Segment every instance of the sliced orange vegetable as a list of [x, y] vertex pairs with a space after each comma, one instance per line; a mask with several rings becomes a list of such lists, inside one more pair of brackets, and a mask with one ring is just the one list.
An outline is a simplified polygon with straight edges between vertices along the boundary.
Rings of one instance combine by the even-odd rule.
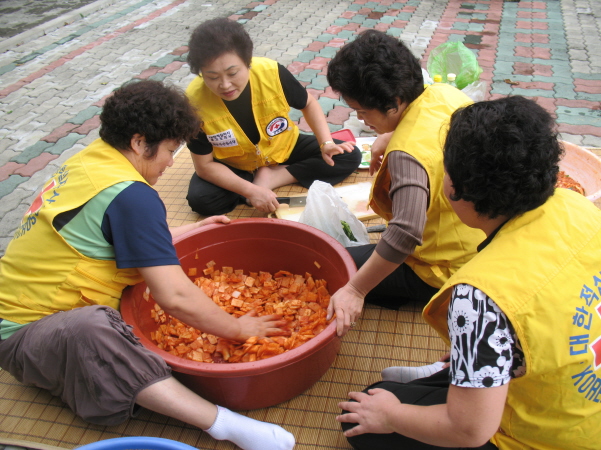
[[[262, 338], [252, 337], [243, 343], [232, 341], [199, 331], [168, 315], [156, 304], [150, 314], [152, 319], [159, 325], [158, 329], [151, 333], [151, 339], [162, 349], [172, 354], [195, 361], [214, 363], [234, 362], [251, 362], [275, 356], [298, 347], [323, 331], [327, 327], [326, 312], [330, 297], [325, 280], [314, 280], [311, 274], [297, 275], [281, 270], [273, 275], [267, 271], [251, 272], [247, 275], [241, 270], [230, 267], [215, 268], [215, 262], [211, 261], [203, 271], [203, 276], [194, 279], [194, 283], [222, 309], [232, 315], [239, 317], [253, 310], [257, 316], [276, 314], [282, 315], [287, 322], [284, 330], [289, 332], [290, 336], [278, 336]], [[190, 269], [189, 273], [196, 273], [196, 269]]]

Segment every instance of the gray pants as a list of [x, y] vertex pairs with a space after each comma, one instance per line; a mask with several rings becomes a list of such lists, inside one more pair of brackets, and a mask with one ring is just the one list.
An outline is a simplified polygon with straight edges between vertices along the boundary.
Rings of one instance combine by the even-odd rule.
[[96, 424], [108, 426], [118, 425], [131, 417], [137, 394], [146, 387], [171, 376], [171, 371], [162, 358], [143, 347], [116, 310], [105, 306], [88, 306], [69, 311], [56, 313], [25, 326], [7, 339], [0, 341], [0, 367], [12, 374], [20, 382], [48, 390], [52, 394], [59, 397], [79, 416], [85, 420]]

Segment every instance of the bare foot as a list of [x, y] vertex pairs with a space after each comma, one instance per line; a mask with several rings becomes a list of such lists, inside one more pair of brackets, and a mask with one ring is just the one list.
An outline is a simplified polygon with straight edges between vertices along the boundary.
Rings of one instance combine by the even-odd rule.
[[276, 165], [272, 166], [268, 166], [260, 167], [257, 171], [253, 181], [253, 184], [272, 190], [276, 188], [297, 182], [297, 181], [289, 172], [286, 165]]

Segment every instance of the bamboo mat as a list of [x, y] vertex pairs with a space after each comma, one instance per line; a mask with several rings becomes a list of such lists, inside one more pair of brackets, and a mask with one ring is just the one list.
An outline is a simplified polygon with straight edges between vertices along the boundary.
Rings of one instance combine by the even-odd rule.
[[[421, 319], [421, 308], [415, 305], [406, 306], [397, 312], [367, 305], [357, 326], [344, 337], [340, 351], [332, 366], [321, 379], [303, 394], [281, 404], [265, 409], [242, 412], [253, 418], [280, 424], [296, 436], [298, 450], [331, 449], [350, 449], [335, 419], [340, 410], [337, 405], [352, 390], [360, 390], [372, 383], [380, 380], [380, 370], [391, 365], [420, 365], [436, 361], [446, 350], [442, 342]], [[0, 371], [0, 444], [39, 448], [57, 447], [72, 448], [105, 439], [129, 436], [150, 436], [177, 440], [202, 450], [228, 450], [237, 448], [227, 441], [216, 441], [198, 429], [176, 420], [145, 410], [137, 417], [117, 427], [105, 427], [88, 424], [76, 416], [57, 398], [40, 389], [22, 385], [5, 371]], [[184, 149], [176, 158], [174, 165], [168, 169], [155, 186], [166, 204], [170, 227], [198, 221], [201, 217], [191, 211], [185, 199], [189, 180], [193, 170], [188, 150]], [[261, 217], [265, 215], [245, 205], [241, 205], [228, 215], [232, 218]], [[370, 180], [367, 171], [361, 169], [340, 185]], [[298, 184], [277, 189], [279, 195], [296, 194], [307, 191]], [[381, 219], [373, 219], [366, 222], [367, 226], [382, 223]], [[370, 234], [372, 242], [376, 242], [381, 234]]]

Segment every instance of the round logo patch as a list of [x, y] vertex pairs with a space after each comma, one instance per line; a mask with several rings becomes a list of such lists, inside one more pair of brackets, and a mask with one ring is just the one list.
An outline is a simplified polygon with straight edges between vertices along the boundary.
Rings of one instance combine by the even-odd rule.
[[283, 117], [277, 117], [270, 122], [266, 128], [266, 132], [268, 136], [272, 137], [277, 135], [287, 130], [288, 126], [288, 121]]

